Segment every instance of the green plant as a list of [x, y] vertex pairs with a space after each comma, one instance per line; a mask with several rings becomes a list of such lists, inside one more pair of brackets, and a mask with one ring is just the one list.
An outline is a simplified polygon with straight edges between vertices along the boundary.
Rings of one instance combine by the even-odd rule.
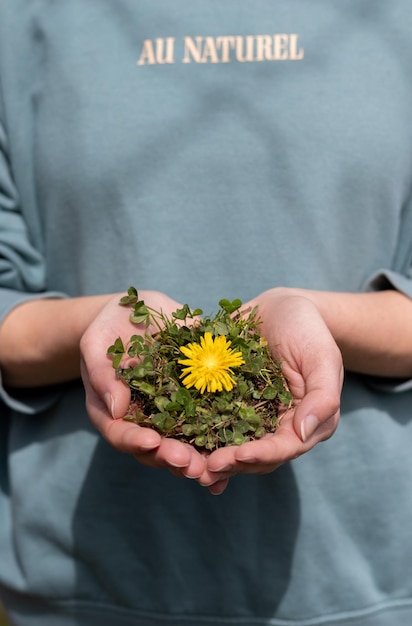
[[[108, 349], [117, 375], [132, 390], [132, 400], [125, 419], [157, 430], [161, 435], [186, 441], [200, 449], [210, 450], [227, 445], [238, 445], [276, 430], [281, 410], [291, 406], [292, 398], [280, 365], [274, 362], [266, 342], [259, 332], [260, 323], [256, 308], [244, 312], [241, 300], [220, 300], [218, 312], [213, 316], [201, 317], [203, 313], [201, 309], [191, 310], [187, 304], [174, 312], [170, 318], [146, 305], [134, 287], [130, 287], [127, 295], [120, 300], [120, 305], [132, 307], [130, 318], [133, 323], [146, 328], [143, 333], [131, 336], [126, 346], [119, 337]], [[154, 326], [155, 333], [149, 333], [147, 329]], [[125, 360], [133, 362], [125, 366]]]

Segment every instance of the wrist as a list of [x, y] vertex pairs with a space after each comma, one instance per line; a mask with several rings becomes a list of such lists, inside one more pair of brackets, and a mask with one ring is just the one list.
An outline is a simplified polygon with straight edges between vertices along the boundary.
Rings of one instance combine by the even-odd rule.
[[6, 317], [0, 327], [0, 366], [5, 384], [14, 387], [29, 387], [44, 386], [63, 382], [77, 378], [80, 374], [80, 360], [79, 345], [81, 336], [94, 318], [111, 296], [91, 296], [71, 299], [54, 299], [30, 300], [15, 307]]

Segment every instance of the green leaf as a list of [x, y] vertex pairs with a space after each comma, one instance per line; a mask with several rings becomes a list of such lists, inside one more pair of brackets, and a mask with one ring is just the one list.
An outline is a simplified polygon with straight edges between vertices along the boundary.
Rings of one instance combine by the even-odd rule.
[[180, 404], [180, 405], [185, 406], [192, 400], [192, 397], [190, 393], [187, 388], [180, 387], [177, 392], [173, 394], [173, 400]]
[[281, 378], [277, 378], [272, 381], [272, 385], [271, 385], [275, 390], [276, 388], [277, 393], [279, 393], [283, 391], [285, 391], [284, 386], [283, 380]]
[[117, 369], [120, 365], [123, 358], [123, 354], [120, 353], [115, 355], [112, 362], [113, 368]]
[[156, 408], [161, 412], [165, 412], [163, 411], [168, 410], [167, 407], [170, 403], [169, 399], [167, 397], [161, 396], [157, 396], [159, 397], [155, 397], [154, 402], [156, 406]]
[[192, 317], [192, 314], [190, 309], [188, 305], [184, 304], [182, 308], [175, 311], [172, 315], [173, 318], [181, 320], [185, 320], [188, 317]]
[[220, 414], [221, 413], [229, 413], [233, 412], [234, 408], [234, 406], [232, 402], [224, 397], [218, 397], [216, 400], [216, 407]]
[[176, 424], [176, 420], [172, 417], [166, 412], [155, 414], [152, 419], [152, 423], [159, 429], [161, 433], [167, 433], [171, 432], [174, 428]]
[[271, 386], [266, 388], [265, 388], [262, 395], [264, 399], [271, 400], [275, 399], [278, 394], [278, 390], [275, 387]]
[[130, 321], [135, 324], [138, 325], [143, 323], [147, 323], [148, 319], [148, 315], [138, 315], [132, 314], [130, 317]]
[[136, 344], [143, 347], [145, 345], [144, 342], [145, 341], [143, 336], [135, 334], [131, 336], [130, 341], [133, 345], [137, 345]]
[[169, 401], [164, 407], [164, 409], [171, 413], [176, 412], [177, 412], [181, 413], [182, 409], [182, 407], [179, 403], [175, 402], [171, 402]]
[[148, 373], [148, 374], [153, 372], [154, 364], [152, 356], [148, 355], [146, 356], [145, 356], [141, 363], [142, 365]]
[[240, 308], [242, 304], [242, 300], [236, 299], [231, 302], [229, 300], [225, 299], [221, 299], [219, 302], [219, 306], [230, 315], [232, 313]]
[[223, 322], [219, 321], [215, 323], [215, 334], [218, 335], [224, 335], [224, 336], [228, 335], [229, 331], [228, 325]]
[[233, 442], [235, 445], [240, 445], [248, 441], [248, 437], [246, 437], [243, 435], [239, 433], [235, 433], [234, 437]]
[[114, 344], [109, 347], [107, 351], [107, 354], [124, 354], [125, 350], [123, 343], [120, 337], [118, 337], [114, 343]]
[[185, 404], [184, 411], [185, 415], [189, 418], [191, 417], [195, 417], [197, 413], [197, 407], [195, 402], [192, 398], [190, 401]]
[[291, 393], [285, 390], [286, 391], [283, 391], [278, 394], [279, 396], [280, 401], [284, 404], [287, 405], [292, 401], [292, 397]]
[[145, 395], [154, 396], [156, 395], [156, 390], [154, 386], [147, 383], [143, 381], [135, 380], [130, 381], [130, 385], [137, 389]]
[[210, 322], [206, 322], [202, 329], [203, 334], [204, 333], [209, 332], [213, 335], [214, 331], [214, 324], [213, 326]]
[[135, 287], [129, 287], [127, 294], [127, 296], [123, 296], [120, 300], [119, 304], [123, 305], [127, 305], [134, 304], [138, 299], [138, 293]]
[[243, 382], [242, 380], [238, 382], [237, 389], [239, 393], [242, 397], [246, 395], [248, 393], [248, 389], [249, 389], [248, 385], [244, 380]]
[[192, 417], [196, 416], [196, 404], [193, 399], [189, 391], [185, 388], [179, 387], [179, 389], [171, 394], [171, 399], [173, 403], [177, 403], [179, 411], [183, 408], [186, 417]]
[[185, 436], [190, 437], [197, 434], [197, 426], [194, 424], [184, 424], [182, 427], [182, 431]]
[[195, 440], [195, 445], [199, 447], [204, 447], [206, 443], [207, 440], [205, 435], [198, 435]]
[[228, 445], [232, 444], [234, 439], [234, 435], [232, 430], [227, 428], [225, 429], [220, 429], [218, 435], [220, 441]]
[[134, 367], [133, 367], [132, 371], [131, 376], [132, 379], [136, 378], [137, 379], [144, 379], [146, 376], [146, 370], [143, 365], [139, 365]]
[[234, 429], [235, 435], [238, 434], [243, 434], [248, 432], [251, 430], [253, 430], [247, 420], [240, 420], [235, 424], [235, 428]]
[[252, 359], [248, 361], [248, 365], [253, 373], [257, 375], [259, 374], [262, 369], [263, 369], [265, 364], [265, 360], [264, 358], [257, 355], [254, 355], [256, 356]]
[[150, 314], [149, 310], [146, 306], [143, 301], [139, 301], [134, 305], [134, 310], [130, 317], [130, 319], [133, 323], [138, 324], [145, 322], [147, 324], [150, 320]]
[[[239, 411], [239, 415], [249, 424], [253, 424], [255, 428], [257, 424], [260, 425], [262, 421], [261, 417], [257, 414], [253, 407], [241, 407]], [[245, 432], [247, 431], [242, 431]]]

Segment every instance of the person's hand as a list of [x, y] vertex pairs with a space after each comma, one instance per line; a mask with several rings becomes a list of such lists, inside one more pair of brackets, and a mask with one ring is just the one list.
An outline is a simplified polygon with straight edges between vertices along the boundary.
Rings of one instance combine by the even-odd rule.
[[258, 306], [258, 315], [262, 321], [261, 332], [268, 342], [273, 356], [281, 364], [294, 399], [294, 407], [283, 416], [276, 432], [265, 436], [261, 439], [236, 446], [220, 448], [209, 455], [206, 469], [200, 480], [201, 484], [209, 486], [214, 493], [222, 493], [229, 478], [239, 473], [263, 474], [273, 471], [288, 460], [295, 459], [332, 435], [338, 425], [341, 390], [343, 382], [343, 365], [340, 351], [317, 308], [304, 294], [303, 290], [291, 290], [278, 288], [265, 292], [245, 306]]
[[[153, 430], [121, 419], [126, 414], [130, 401], [130, 391], [123, 381], [116, 379], [111, 358], [107, 356], [107, 348], [119, 337], [126, 343], [133, 334], [143, 333], [147, 330], [144, 324], [140, 327], [131, 323], [129, 318], [131, 311], [129, 307], [118, 306], [122, 294], [117, 294], [106, 305], [84, 333], [80, 342], [81, 358], [81, 372], [86, 394], [86, 407], [90, 418], [95, 427], [112, 446], [122, 452], [132, 454], [140, 462], [148, 466], [168, 468], [175, 474], [197, 479], [204, 471], [206, 458], [191, 446], [170, 438], [163, 438]], [[148, 306], [163, 313], [167, 316], [180, 307], [179, 303], [158, 292], [150, 292], [146, 291], [139, 294]]]

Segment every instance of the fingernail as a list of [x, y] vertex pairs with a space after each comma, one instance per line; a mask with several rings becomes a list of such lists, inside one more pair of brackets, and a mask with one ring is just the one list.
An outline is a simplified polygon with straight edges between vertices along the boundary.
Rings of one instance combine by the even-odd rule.
[[238, 462], [253, 464], [257, 462], [257, 459], [255, 455], [251, 456], [241, 456], [240, 454], [236, 457]]
[[216, 485], [209, 488], [209, 493], [214, 496], [218, 496], [222, 494], [225, 490], [228, 484], [228, 479], [221, 481], [221, 484], [216, 483]]
[[234, 466], [231, 464], [226, 464], [228, 465], [221, 466], [217, 468], [213, 469], [210, 469], [211, 472], [229, 472], [233, 470]]
[[210, 482], [205, 483], [201, 483], [201, 486], [204, 487], [209, 488], [214, 485], [218, 483], [223, 480], [227, 480], [227, 477], [218, 475], [209, 481]]
[[186, 462], [170, 461], [169, 459], [168, 464], [172, 467], [178, 469], [183, 469], [181, 468], [187, 467], [188, 463]]
[[114, 400], [111, 394], [109, 392], [107, 393], [106, 393], [104, 397], [105, 403], [113, 419], [114, 419], [115, 415], [114, 410], [115, 409]]
[[301, 438], [304, 443], [311, 437], [319, 426], [319, 420], [315, 415], [311, 414], [304, 418], [301, 424]]
[[193, 475], [187, 474], [183, 472], [182, 471], [183, 476], [188, 479], [191, 480], [198, 480], [196, 479], [200, 478], [201, 474]]

